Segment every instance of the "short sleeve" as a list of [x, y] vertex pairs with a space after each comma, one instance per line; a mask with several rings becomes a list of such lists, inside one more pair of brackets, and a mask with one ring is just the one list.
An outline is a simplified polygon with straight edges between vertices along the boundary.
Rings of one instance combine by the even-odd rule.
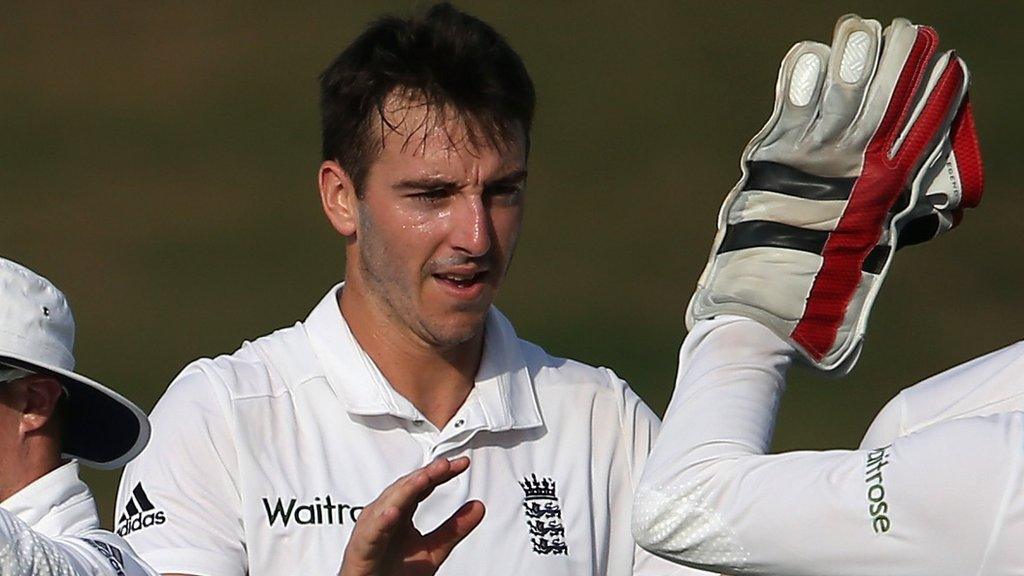
[[1024, 369], [1024, 342], [1019, 342], [944, 371], [902, 391], [887, 404], [875, 418], [862, 440], [861, 448], [875, 448], [889, 444], [899, 437], [916, 432], [935, 424], [966, 417], [985, 416], [1024, 410], [1024, 391], [1020, 385], [1020, 375]]
[[875, 417], [864, 436], [860, 445], [860, 449], [871, 449], [889, 445], [903, 434], [903, 395], [899, 394], [889, 401]]
[[614, 387], [620, 390], [620, 424], [629, 452], [630, 462], [631, 484], [634, 491], [639, 481], [645, 463], [660, 429], [661, 422], [657, 416], [647, 405], [629, 386], [610, 370], [606, 370], [608, 377], [612, 380]]
[[126, 467], [120, 483], [115, 518], [116, 532], [130, 543], [141, 557], [160, 573], [178, 573], [208, 576], [245, 576], [246, 565], [237, 471], [237, 460], [229, 417], [231, 405], [226, 387], [214, 372], [194, 365], [185, 370], [170, 386], [151, 414], [152, 436], [147, 448]]

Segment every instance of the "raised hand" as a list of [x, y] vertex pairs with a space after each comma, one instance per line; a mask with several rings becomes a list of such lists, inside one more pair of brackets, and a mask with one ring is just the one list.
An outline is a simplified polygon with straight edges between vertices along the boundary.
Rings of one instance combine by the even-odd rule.
[[413, 526], [412, 517], [420, 502], [426, 499], [434, 489], [467, 470], [470, 464], [469, 458], [462, 457], [451, 460], [441, 458], [399, 479], [383, 491], [379, 497], [362, 511], [346, 548], [339, 576], [429, 576], [435, 574], [455, 546], [480, 524], [484, 515], [484, 505], [478, 501], [467, 502], [435, 530], [423, 535]]
[[870, 310], [890, 266], [896, 247], [926, 240], [956, 225], [964, 208], [978, 205], [982, 184], [981, 160], [966, 94], [970, 77], [965, 64], [953, 51], [939, 52], [936, 31], [898, 18], [884, 31], [878, 22], [851, 15], [839, 19], [831, 46], [813, 42], [799, 42], [782, 61], [773, 116], [742, 154], [743, 177], [727, 198], [720, 213], [718, 234], [688, 311], [687, 324], [724, 314], [736, 314], [756, 319], [790, 342], [810, 366], [840, 374], [852, 368], [860, 352]]

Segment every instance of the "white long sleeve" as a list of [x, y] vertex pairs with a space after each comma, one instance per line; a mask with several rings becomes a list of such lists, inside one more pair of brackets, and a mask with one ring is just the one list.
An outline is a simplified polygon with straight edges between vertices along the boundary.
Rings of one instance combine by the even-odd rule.
[[0, 576], [157, 576], [153, 570], [141, 562], [123, 539], [100, 528], [92, 495], [87, 486], [79, 480], [77, 462], [69, 462], [38, 479], [0, 503]]
[[1018, 544], [1024, 536], [1024, 413], [1009, 412], [937, 422], [915, 433], [896, 438], [890, 445], [855, 451], [842, 450], [766, 455], [793, 349], [757, 322], [732, 316], [699, 323], [683, 343], [675, 393], [643, 476], [634, 507], [634, 535], [641, 546], [657, 554], [691, 566], [735, 574], [817, 575], [910, 575], [1017, 574], [1024, 570], [1024, 552]]
[[155, 574], [142, 565], [129, 553], [125, 553], [125, 544], [114, 542], [99, 530], [87, 536], [50, 538], [34, 530], [11, 512], [0, 508], [0, 575], [7, 576], [149, 576]]
[[88, 573], [83, 571], [74, 569], [68, 555], [57, 547], [52, 541], [38, 534], [13, 514], [0, 508], [0, 574], [13, 576], [32, 575], [50, 575], [59, 576]]

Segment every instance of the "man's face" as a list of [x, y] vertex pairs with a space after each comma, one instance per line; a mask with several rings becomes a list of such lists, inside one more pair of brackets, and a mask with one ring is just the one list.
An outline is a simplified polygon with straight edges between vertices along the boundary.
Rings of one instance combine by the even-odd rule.
[[3, 381], [0, 385], [0, 463], [9, 464], [9, 456], [18, 452], [13, 448], [18, 444], [22, 412], [19, 406], [19, 401], [16, 393], [15, 384]]
[[453, 114], [446, 121], [425, 108], [400, 99], [391, 99], [385, 112], [391, 127], [383, 128], [383, 148], [366, 176], [357, 205], [358, 222], [354, 241], [350, 246], [346, 289], [363, 290], [365, 298], [391, 321], [431, 346], [444, 349], [463, 344], [481, 333], [485, 317], [508, 268], [521, 226], [526, 169], [525, 135], [517, 129], [514, 137], [497, 147], [484, 138], [470, 138], [465, 124]]

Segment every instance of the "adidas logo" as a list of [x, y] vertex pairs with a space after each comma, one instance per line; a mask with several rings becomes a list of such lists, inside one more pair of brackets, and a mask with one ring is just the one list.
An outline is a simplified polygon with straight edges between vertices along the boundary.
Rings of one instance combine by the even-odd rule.
[[124, 567], [124, 561], [122, 552], [117, 548], [105, 542], [93, 539], [83, 538], [82, 540], [96, 548], [108, 561], [111, 567], [115, 572], [117, 576], [125, 576]]
[[123, 537], [136, 531], [155, 525], [163, 524], [167, 519], [163, 510], [159, 510], [151, 503], [140, 482], [134, 488], [117, 522], [117, 534]]

